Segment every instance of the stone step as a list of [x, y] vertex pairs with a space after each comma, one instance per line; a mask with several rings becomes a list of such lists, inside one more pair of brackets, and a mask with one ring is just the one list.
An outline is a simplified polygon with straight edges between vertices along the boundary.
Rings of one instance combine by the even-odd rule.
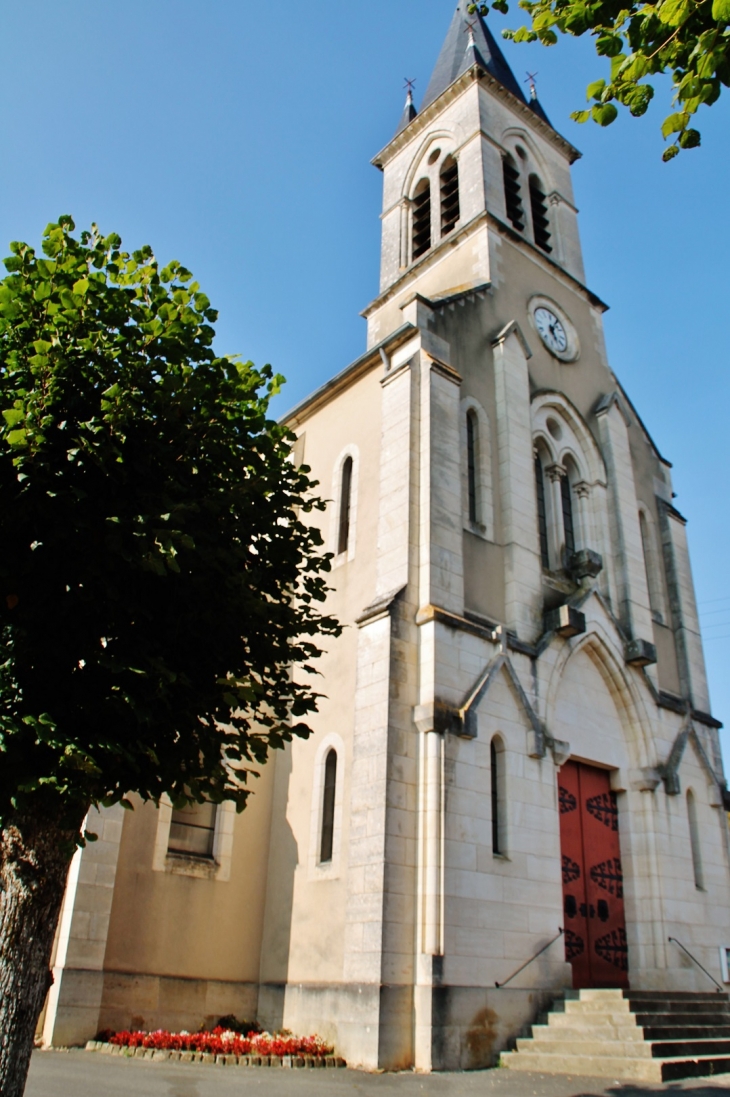
[[721, 1057], [730, 1055], [730, 1040], [696, 1039], [683, 1039], [675, 1041], [661, 1041], [643, 1045], [651, 1048], [652, 1055], [656, 1058], [668, 1058], [704, 1056]]
[[618, 998], [608, 1000], [599, 998], [595, 999], [565, 999], [565, 1014], [583, 1014], [600, 1013], [627, 1014], [631, 1012], [629, 1002], [619, 996]]
[[522, 1052], [503, 1052], [500, 1061], [501, 1065], [512, 1070], [537, 1072], [542, 1073], [579, 1075], [649, 1082], [658, 1082], [662, 1080], [662, 1064], [656, 1059], [632, 1059], [602, 1055], [574, 1055], [568, 1056], [551, 1054], [527, 1055]]
[[730, 995], [726, 992], [692, 992], [670, 991], [645, 991], [623, 990], [623, 996], [630, 1001], [653, 1000], [660, 1001], [664, 1000], [675, 1001], [695, 1001], [710, 1000], [716, 1002], [730, 1002]]
[[564, 1040], [568, 1037], [578, 1040], [601, 1040], [605, 1042], [643, 1042], [644, 1038], [643, 1030], [634, 1025], [623, 1025], [619, 1026], [607, 1025], [578, 1026], [540, 1025], [536, 1024], [531, 1027], [533, 1038], [557, 1041]]
[[568, 989], [564, 992], [564, 1000], [599, 1001], [621, 1001], [624, 996], [624, 991], [620, 988], [585, 988], [580, 990]]
[[727, 1003], [710, 1000], [703, 1000], [699, 1002], [694, 1002], [687, 1000], [681, 1000], [627, 999], [627, 1004], [632, 1012], [641, 1013], [647, 1013], [688, 1014], [695, 1013], [703, 1015], [708, 1014], [718, 1014], [730, 1016], [730, 1008]]
[[693, 1077], [703, 1077], [713, 1075], [730, 1073], [730, 1057], [717, 1058], [710, 1056], [699, 1056], [691, 1059], [683, 1058], [658, 1060], [654, 1062], [661, 1064], [661, 1081], [670, 1081]]
[[674, 1027], [696, 1027], [699, 1023], [703, 1026], [724, 1026], [728, 1024], [728, 1015], [715, 1013], [710, 1014], [686, 1013], [669, 1014], [665, 1013], [634, 1013], [637, 1023], [640, 1027], [647, 1028], [670, 1024]]
[[[618, 1041], [564, 1039], [559, 1041], [555, 1040], [543, 1040], [539, 1039], [517, 1039], [517, 1051], [531, 1056], [545, 1054], [567, 1057], [578, 1056], [596, 1056], [621, 1057], [622, 1059], [641, 1060], [656, 1058], [652, 1053], [652, 1046], [646, 1042]], [[693, 1050], [687, 1049], [687, 1055], [693, 1054]], [[700, 1048], [697, 1053], [703, 1053]]]
[[566, 1013], [550, 1014], [548, 1018], [548, 1024], [564, 1027], [583, 1026], [589, 1027], [594, 1025], [609, 1026], [631, 1026], [636, 1027], [636, 1020], [634, 1015], [629, 1012], [623, 1013], [614, 1013], [593, 1011], [588, 1013]]
[[650, 1041], [703, 1038], [712, 1039], [730, 1039], [730, 1025], [714, 1026], [708, 1026], [702, 1025], [688, 1026], [658, 1025], [637, 1029], [638, 1032], [643, 1033], [643, 1037]]

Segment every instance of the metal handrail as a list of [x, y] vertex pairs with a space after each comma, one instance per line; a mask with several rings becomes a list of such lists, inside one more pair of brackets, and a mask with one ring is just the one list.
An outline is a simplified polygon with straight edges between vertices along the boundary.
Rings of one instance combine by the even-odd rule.
[[553, 938], [529, 959], [519, 967], [503, 982], [495, 982], [495, 987], [499, 989], [503, 987], [508, 983], [551, 946], [557, 939], [563, 935], [563, 928], [561, 927], [555, 937]]
[[718, 993], [724, 993], [725, 989], [707, 970], [679, 940], [671, 936], [667, 940], [678, 945], [715, 985]]

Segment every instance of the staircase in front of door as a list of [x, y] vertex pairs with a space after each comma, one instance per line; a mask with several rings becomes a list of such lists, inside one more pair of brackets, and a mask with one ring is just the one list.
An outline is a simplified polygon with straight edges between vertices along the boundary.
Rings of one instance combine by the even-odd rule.
[[500, 1065], [515, 1070], [605, 1077], [646, 1082], [658, 1082], [730, 1072], [730, 1001], [727, 993], [634, 992], [618, 989], [585, 989], [566, 991], [564, 999], [556, 1001], [543, 1023], [532, 1025], [532, 1038], [518, 1039], [516, 1051], [502, 1053]]

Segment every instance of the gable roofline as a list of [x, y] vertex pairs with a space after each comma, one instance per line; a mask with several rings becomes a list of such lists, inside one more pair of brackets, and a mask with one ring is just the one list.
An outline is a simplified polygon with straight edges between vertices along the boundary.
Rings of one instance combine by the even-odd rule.
[[412, 121], [395, 135], [370, 161], [380, 171], [416, 136], [428, 127], [443, 109], [476, 83], [482, 85], [495, 95], [506, 100], [510, 108], [527, 126], [545, 139], [572, 164], [581, 157], [582, 153], [531, 108], [523, 99], [519, 99], [479, 64], [475, 63], [464, 72], [431, 103], [420, 111]]
[[292, 429], [297, 427], [310, 415], [349, 387], [377, 365], [382, 365], [382, 353], [390, 354], [408, 340], [418, 330], [411, 322], [406, 322], [397, 329], [311, 393], [277, 420]]

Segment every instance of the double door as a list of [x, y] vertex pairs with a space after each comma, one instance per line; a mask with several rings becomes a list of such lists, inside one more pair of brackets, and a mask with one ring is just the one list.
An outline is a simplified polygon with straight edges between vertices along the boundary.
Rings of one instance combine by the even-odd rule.
[[628, 952], [625, 926], [622, 877], [616, 797], [611, 790], [608, 771], [570, 760], [561, 767], [558, 777], [566, 959], [572, 964], [574, 988], [602, 987], [628, 987]]

